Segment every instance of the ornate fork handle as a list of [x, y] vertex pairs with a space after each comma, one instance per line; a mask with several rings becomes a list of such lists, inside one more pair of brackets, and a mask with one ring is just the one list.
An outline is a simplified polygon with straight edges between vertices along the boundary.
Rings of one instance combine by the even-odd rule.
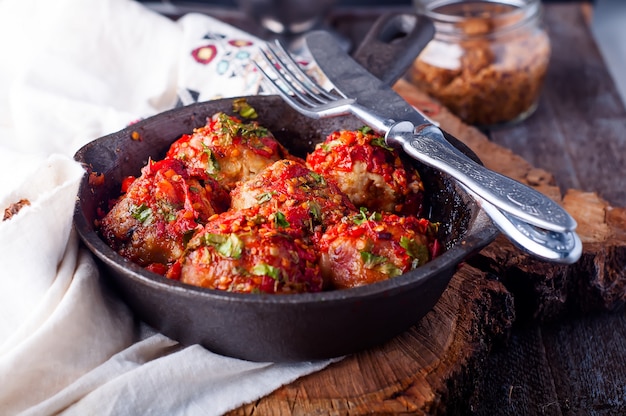
[[438, 127], [428, 125], [418, 127], [417, 132], [411, 122], [400, 122], [392, 125], [388, 130], [385, 138], [390, 145], [400, 146], [412, 157], [449, 174], [463, 184], [477, 195], [503, 211], [543, 229], [556, 232], [565, 232], [574, 230], [576, 226], [575, 220], [561, 207], [549, 198], [529, 187], [498, 173], [494, 172], [471, 160], [447, 142]]

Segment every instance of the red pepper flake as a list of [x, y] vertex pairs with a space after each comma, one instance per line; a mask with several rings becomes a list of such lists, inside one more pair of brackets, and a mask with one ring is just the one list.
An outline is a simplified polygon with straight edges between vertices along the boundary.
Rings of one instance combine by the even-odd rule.
[[105, 177], [104, 174], [99, 173], [95, 172], [91, 172], [89, 175], [88, 180], [89, 185], [93, 187], [98, 186], [100, 186], [104, 184]]
[[164, 274], [164, 276], [170, 279], [175, 280], [180, 280], [181, 276], [182, 268], [181, 260], [174, 262]]
[[5, 209], [4, 214], [3, 221], [9, 220], [11, 218], [19, 212], [24, 206], [29, 206], [31, 202], [27, 199], [21, 199], [16, 203], [12, 203]]
[[168, 271], [168, 266], [164, 264], [158, 263], [152, 263], [145, 267], [146, 271], [147, 270], [160, 275], [165, 276]]
[[126, 176], [122, 181], [121, 188], [121, 192], [123, 193], [127, 193], [131, 185], [136, 179], [134, 176]]
[[135, 131], [132, 131], [131, 135], [131, 139], [135, 141], [141, 141], [142, 139], [142, 138], [139, 132]]

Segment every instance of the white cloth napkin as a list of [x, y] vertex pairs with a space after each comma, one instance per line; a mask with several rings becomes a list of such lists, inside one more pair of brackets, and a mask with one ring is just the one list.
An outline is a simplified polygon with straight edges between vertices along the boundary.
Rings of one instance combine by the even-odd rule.
[[73, 205], [83, 170], [72, 158], [75, 151], [90, 140], [121, 129], [133, 121], [191, 101], [259, 93], [259, 77], [249, 71], [249, 59], [257, 39], [207, 16], [190, 14], [174, 22], [130, 0], [0, 0], [0, 191], [0, 215], [10, 204], [24, 199], [30, 202], [9, 220], [0, 223], [0, 415], [92, 414], [107, 415], [164, 414], [207, 415], [220, 414], [263, 396], [286, 383], [327, 366], [331, 360], [290, 364], [253, 363], [217, 355], [199, 346], [184, 347], [135, 320], [125, 305], [102, 287], [98, 271], [89, 252], [82, 249], [72, 228]]

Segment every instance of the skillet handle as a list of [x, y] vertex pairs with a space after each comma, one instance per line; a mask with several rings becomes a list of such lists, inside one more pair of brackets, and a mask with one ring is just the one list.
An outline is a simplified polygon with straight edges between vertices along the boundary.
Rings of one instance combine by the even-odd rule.
[[384, 14], [378, 18], [353, 55], [354, 59], [371, 73], [383, 81], [386, 85], [391, 86], [404, 75], [422, 50], [434, 36], [435, 30], [432, 21], [426, 17], [411, 13], [399, 13], [395, 12]]

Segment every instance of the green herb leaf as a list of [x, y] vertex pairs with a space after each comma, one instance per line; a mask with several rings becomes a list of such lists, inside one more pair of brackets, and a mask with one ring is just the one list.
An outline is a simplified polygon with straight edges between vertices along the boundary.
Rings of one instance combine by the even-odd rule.
[[258, 204], [262, 204], [271, 200], [273, 192], [266, 192], [256, 196], [256, 197]]
[[374, 212], [369, 216], [368, 220], [375, 221], [380, 221], [382, 218], [382, 214], [378, 212]]
[[218, 114], [218, 118], [222, 126], [222, 133], [224, 136], [224, 143], [229, 144], [232, 140], [233, 137], [240, 136], [245, 139], [250, 139], [250, 137], [264, 137], [269, 136], [269, 129], [259, 126], [256, 122], [244, 123], [240, 123], [233, 120], [225, 113]]
[[379, 265], [386, 263], [389, 260], [383, 256], [379, 256], [367, 251], [360, 251], [361, 258], [364, 262], [364, 267], [368, 269], [372, 269]]
[[308, 206], [309, 207], [309, 211], [314, 220], [319, 221], [321, 220], [322, 216], [321, 208], [319, 204], [317, 202], [313, 201], [309, 201]]
[[389, 262], [382, 264], [380, 267], [380, 271], [384, 274], [388, 275], [390, 277], [394, 277], [398, 276], [402, 274], [402, 270], [390, 262]]
[[249, 104], [245, 98], [240, 98], [233, 101], [233, 111], [241, 115], [242, 117], [252, 119], [257, 119], [258, 115], [255, 109], [251, 106]]
[[364, 126], [357, 130], [364, 134], [372, 133], [373, 131], [374, 130], [370, 127], [368, 126]]
[[322, 185], [325, 185], [326, 183], [325, 178], [321, 175], [316, 172], [311, 171], [309, 174], [315, 181], [316, 182]]
[[354, 223], [357, 225], [360, 225], [367, 221], [367, 209], [364, 207], [360, 207], [359, 213], [352, 218]]
[[207, 166], [206, 170], [208, 175], [214, 175], [220, 171], [220, 166], [215, 155], [209, 147], [203, 142], [201, 142], [203, 147], [203, 151], [207, 156]]
[[264, 263], [260, 263], [255, 265], [251, 271], [251, 273], [257, 276], [268, 276], [275, 280], [279, 281], [280, 269]]
[[368, 212], [366, 207], [360, 207], [360, 209], [359, 214], [356, 215], [352, 218], [354, 223], [357, 225], [360, 225], [369, 220], [374, 221], [379, 221], [382, 219], [382, 215], [378, 212], [374, 212], [368, 216], [367, 215]]
[[341, 140], [332, 140], [332, 141], [319, 144], [319, 145], [322, 149], [324, 151], [328, 153], [334, 148], [342, 144]]
[[400, 246], [405, 249], [408, 255], [414, 259], [412, 263], [412, 268], [425, 264], [428, 260], [429, 254], [427, 246], [422, 244], [418, 244], [416, 241], [405, 236], [402, 236], [400, 240]]
[[152, 221], [153, 215], [152, 209], [143, 203], [140, 207], [134, 207], [131, 212], [131, 216], [139, 221], [144, 225]]
[[371, 142], [372, 145], [380, 147], [393, 152], [394, 148], [387, 145], [384, 138], [373, 138]]
[[242, 254], [244, 245], [242, 240], [237, 235], [232, 233], [227, 235], [208, 233], [203, 235], [203, 240], [204, 244], [210, 245], [215, 247], [218, 253], [224, 257], [235, 259], [239, 259]]
[[285, 215], [281, 212], [277, 211], [274, 216], [274, 223], [277, 227], [286, 228], [290, 226], [290, 224], [286, 219]]
[[376, 270], [391, 277], [394, 277], [402, 274], [402, 270], [396, 266], [387, 258], [383, 256], [376, 255], [370, 252], [366, 251], [360, 251], [361, 258], [364, 262], [364, 268], [372, 270]]

